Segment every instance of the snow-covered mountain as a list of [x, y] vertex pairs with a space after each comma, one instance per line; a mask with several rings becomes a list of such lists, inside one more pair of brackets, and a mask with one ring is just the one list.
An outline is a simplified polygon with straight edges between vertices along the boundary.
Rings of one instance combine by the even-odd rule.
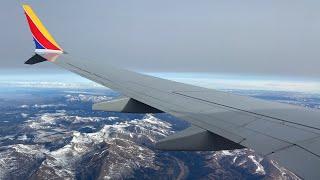
[[[28, 177], [32, 179], [89, 179], [87, 178], [110, 179], [139, 178], [136, 176], [146, 171], [151, 172], [149, 176], [160, 174], [167, 174], [173, 178], [182, 177], [188, 177], [190, 170], [188, 164], [193, 162], [184, 162], [184, 158], [179, 158], [169, 153], [158, 152], [153, 147], [154, 143], [158, 140], [173, 133], [172, 124], [161, 120], [150, 114], [145, 115], [142, 119], [137, 119], [106, 125], [97, 132], [89, 133], [82, 133], [78, 131], [67, 131], [68, 128], [58, 125], [64, 121], [68, 121], [74, 123], [85, 123], [89, 121], [95, 122], [100, 120], [98, 117], [90, 117], [69, 116], [61, 112], [58, 113], [48, 113], [42, 114], [28, 121], [24, 125], [27, 130], [33, 134], [33, 141], [40, 145], [33, 145], [19, 144], [3, 147], [0, 153], [0, 175], [1, 179], [20, 177]], [[205, 158], [204, 165], [210, 171], [203, 177], [210, 178], [231, 178], [236, 176], [244, 178], [250, 176], [259, 178], [263, 177], [278, 178], [288, 177], [293, 179], [296, 178], [293, 174], [281, 168], [269, 161], [262, 163], [264, 159], [255, 155], [253, 151], [245, 149], [244, 150], [226, 151], [203, 153], [191, 153]], [[64, 145], [58, 148], [51, 149], [44, 146], [49, 143]], [[268, 167], [271, 175], [267, 175], [264, 166]], [[101, 119], [115, 121], [116, 117]], [[23, 138], [27, 142], [31, 140], [27, 138]], [[158, 158], [162, 156], [168, 156], [165, 158]], [[160, 166], [167, 166], [171, 168], [162, 167]], [[166, 164], [167, 160], [171, 163]], [[187, 156], [187, 153], [182, 156]]]

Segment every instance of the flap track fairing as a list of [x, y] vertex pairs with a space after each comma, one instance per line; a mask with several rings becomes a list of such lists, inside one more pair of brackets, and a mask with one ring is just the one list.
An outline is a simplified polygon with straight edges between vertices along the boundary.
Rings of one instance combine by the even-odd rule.
[[156, 143], [155, 148], [160, 150], [179, 151], [211, 151], [228, 150], [241, 149], [245, 147], [237, 143], [231, 141], [216, 134], [210, 132], [201, 128], [194, 126], [192, 126], [182, 131], [172, 135]]
[[132, 98], [120, 98], [122, 99], [117, 99], [105, 102], [97, 103], [93, 105], [92, 109], [95, 110], [99, 110], [113, 112], [132, 113], [162, 113], [163, 111], [157, 109], [141, 102], [136, 100]]

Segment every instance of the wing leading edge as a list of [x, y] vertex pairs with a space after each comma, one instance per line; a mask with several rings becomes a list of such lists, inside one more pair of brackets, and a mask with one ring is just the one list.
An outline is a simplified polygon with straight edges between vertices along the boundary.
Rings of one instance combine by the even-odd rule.
[[[318, 169], [320, 166], [320, 112], [316, 110], [308, 109], [301, 107], [267, 101], [241, 96], [234, 95], [214, 90], [194, 86], [149, 76], [110, 66], [103, 60], [98, 61], [90, 60], [73, 59], [71, 55], [63, 53], [62, 49], [50, 38], [46, 40], [51, 40], [56, 49], [49, 48], [46, 50], [36, 51], [37, 59], [45, 59], [86, 78], [117, 91], [131, 99], [124, 100], [111, 104], [96, 105], [100, 108], [123, 111], [126, 108], [130, 107], [129, 112], [141, 111], [141, 107], [158, 112], [167, 112], [179, 118], [189, 121], [193, 126], [193, 128], [160, 142], [157, 146], [170, 150], [217, 150], [210, 146], [210, 142], [215, 143], [220, 143], [218, 147], [221, 149], [229, 147], [233, 148], [248, 147], [253, 149], [258, 153], [266, 157], [274, 159], [294, 172], [301, 177], [308, 179], [316, 179], [320, 177], [320, 172]], [[186, 136], [194, 140], [200, 139], [203, 144], [196, 144], [198, 148], [192, 149], [187, 143]], [[139, 108], [134, 108], [129, 102], [139, 105]], [[180, 147], [178, 143], [182, 143]]]

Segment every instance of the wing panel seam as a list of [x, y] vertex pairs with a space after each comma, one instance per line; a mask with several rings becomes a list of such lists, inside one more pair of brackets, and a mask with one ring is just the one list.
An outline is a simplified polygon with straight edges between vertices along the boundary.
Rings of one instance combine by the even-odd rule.
[[241, 109], [226, 105], [210, 101], [204, 99], [191, 96], [187, 95], [174, 91], [175, 92], [171, 92], [174, 94], [197, 100], [206, 102], [221, 106], [236, 110], [253, 114], [276, 120], [284, 122], [301, 126], [306, 127], [312, 129], [320, 130], [320, 128], [318, 128], [306, 125], [299, 123], [293, 122], [286, 120], [270, 116], [258, 113], [256, 113], [254, 112]]

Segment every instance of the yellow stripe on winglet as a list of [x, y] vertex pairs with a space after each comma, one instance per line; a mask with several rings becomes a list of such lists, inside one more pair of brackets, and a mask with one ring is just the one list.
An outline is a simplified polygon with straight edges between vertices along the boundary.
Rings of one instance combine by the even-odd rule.
[[36, 25], [39, 30], [46, 38], [48, 40], [53, 44], [60, 49], [62, 49], [54, 39], [52, 36], [45, 27], [37, 16], [32, 9], [31, 6], [25, 4], [24, 3], [23, 8], [27, 14], [31, 19], [35, 25]]

